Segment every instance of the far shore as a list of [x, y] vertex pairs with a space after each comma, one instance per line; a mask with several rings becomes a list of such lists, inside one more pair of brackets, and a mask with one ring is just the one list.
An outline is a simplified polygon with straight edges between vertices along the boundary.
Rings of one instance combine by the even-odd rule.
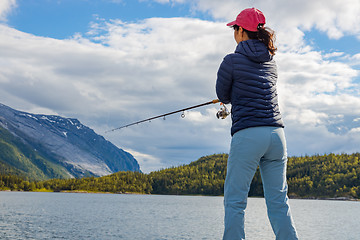
[[[5, 192], [42, 192], [63, 193], [80, 193], [85, 194], [83, 193], [90, 194], [124, 194], [145, 195], [164, 195], [185, 196], [214, 196], [216, 195], [204, 195], [198, 194], [200, 195], [194, 194], [151, 194], [132, 192], [102, 192], [98, 191], [78, 190], [65, 190], [57, 191], [49, 190], [29, 191], [22, 191], [16, 190], [12, 191], [8, 189], [0, 189], [0, 191]], [[360, 201], [360, 199], [357, 199], [349, 197], [305, 197], [291, 196], [290, 194], [289, 199], [292, 199], [297, 200], [295, 199], [304, 200], [323, 200], [342, 201]], [[264, 198], [262, 197], [256, 196], [252, 196], [248, 198]], [[221, 196], [216, 196], [218, 197], [223, 197], [223, 195], [219, 195]]]

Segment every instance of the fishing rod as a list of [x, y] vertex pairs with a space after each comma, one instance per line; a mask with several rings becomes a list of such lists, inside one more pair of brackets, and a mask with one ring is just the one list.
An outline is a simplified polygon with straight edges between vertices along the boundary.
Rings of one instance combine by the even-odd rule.
[[[146, 119], [132, 123], [122, 126], [109, 130], [104, 133], [106, 133], [114, 131], [131, 126], [139, 124], [145, 122], [153, 120], [159, 118], [164, 118], [164, 120], [166, 116], [181, 112], [183, 112], [181, 115], [182, 118], [186, 117], [185, 116], [184, 111], [185, 111], [196, 108], [212, 104], [215, 104], [221, 102], [217, 99], [211, 101], [197, 105], [185, 108], [171, 112], [160, 115]], [[217, 118], [221, 118], [224, 119], [230, 114], [226, 107], [221, 103], [219, 103], [225, 107], [223, 108], [222, 108], [216, 113]]]

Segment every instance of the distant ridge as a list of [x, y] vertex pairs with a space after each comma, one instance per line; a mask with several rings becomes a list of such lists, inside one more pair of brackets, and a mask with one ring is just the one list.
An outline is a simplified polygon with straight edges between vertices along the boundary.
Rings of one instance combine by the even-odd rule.
[[137, 161], [131, 154], [120, 149], [85, 125], [81, 124], [79, 120], [71, 118], [65, 118], [54, 115], [49, 115], [33, 114], [16, 110], [0, 103], [0, 162], [1, 172], [6, 172], [20, 174], [30, 178], [40, 180], [52, 178], [64, 178], [90, 176], [105, 176], [120, 171], [133, 171], [140, 172], [140, 167]]

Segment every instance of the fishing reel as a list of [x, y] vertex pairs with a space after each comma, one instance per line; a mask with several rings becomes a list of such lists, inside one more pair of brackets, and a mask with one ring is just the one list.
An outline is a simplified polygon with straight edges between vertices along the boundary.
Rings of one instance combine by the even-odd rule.
[[220, 109], [216, 114], [216, 116], [218, 119], [222, 118], [220, 119], [225, 119], [229, 114], [230, 116], [230, 113], [226, 107], [223, 103], [220, 103], [220, 105], [224, 106], [221, 108]]

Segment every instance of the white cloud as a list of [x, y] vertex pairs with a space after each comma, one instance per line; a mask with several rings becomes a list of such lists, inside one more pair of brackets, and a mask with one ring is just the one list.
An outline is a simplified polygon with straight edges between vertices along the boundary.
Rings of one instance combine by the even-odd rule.
[[[196, 0], [190, 2], [195, 2], [194, 6], [197, 10], [210, 12], [215, 18], [229, 20], [235, 19], [240, 10], [249, 7], [256, 7], [263, 11], [268, 20], [269, 26], [274, 26], [279, 32], [282, 28], [286, 31], [293, 28], [298, 28], [308, 30], [314, 27], [319, 30], [326, 32], [330, 38], [339, 38], [346, 34], [360, 35], [360, 27], [358, 23], [360, 22], [360, 16], [358, 13], [360, 10], [360, 2], [356, 0], [346, 0], [342, 1], [332, 0], [321, 0], [317, 1], [305, 0], [295, 0], [291, 1], [281, 0], [274, 2], [263, 0], [242, 1], [232, 0], [227, 1], [226, 3], [215, 0]], [[291, 38], [291, 32], [287, 34]]]
[[1, 0], [0, 3], [0, 21], [6, 21], [7, 14], [15, 7], [16, 7], [16, 0]]
[[250, 0], [246, 1], [228, 0], [226, 2], [215, 0], [185, 0], [183, 1], [172, 1], [174, 2], [190, 4], [194, 11], [205, 12], [210, 14], [216, 19], [223, 21], [229, 21], [234, 20], [239, 12], [244, 8], [255, 7], [263, 11], [266, 17], [268, 26], [276, 30], [278, 38], [278, 42], [283, 50], [298, 50], [302, 48], [308, 48], [309, 46], [304, 45], [303, 38], [306, 32], [313, 29], [326, 33], [330, 39], [338, 39], [346, 35], [353, 35], [360, 39], [360, 14], [360, 1], [356, 0], [346, 0], [342, 1], [334, 0], [320, 0], [316, 1], [308, 0], [295, 0], [291, 1], [283, 0], [277, 0], [276, 2], [264, 0]]
[[162, 168], [163, 168], [163, 164], [161, 163], [161, 159], [158, 158], [154, 156], [147, 154], [141, 153], [131, 149], [122, 149], [132, 154], [138, 162], [140, 166], [141, 171], [145, 173], [150, 173], [148, 172], [156, 171]]
[[323, 58], [324, 56], [324, 60], [325, 59], [331, 58], [344, 56], [344, 52], [331, 52], [333, 53], [324, 54]]
[[345, 59], [348, 59], [348, 64], [351, 66], [360, 66], [360, 53], [356, 54], [352, 56], [345, 56]]
[[351, 129], [350, 133], [360, 134], [360, 126], [359, 128], [355, 128]]

